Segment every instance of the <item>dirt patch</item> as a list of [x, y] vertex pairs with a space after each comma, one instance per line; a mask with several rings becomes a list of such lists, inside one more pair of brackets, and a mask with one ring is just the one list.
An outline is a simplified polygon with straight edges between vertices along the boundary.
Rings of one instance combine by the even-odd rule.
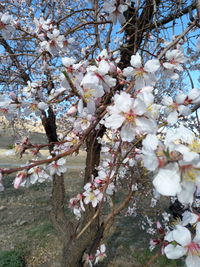
[[[0, 193], [0, 251], [14, 251], [23, 256], [24, 261], [28, 267], [60, 267], [59, 260], [61, 249], [61, 244], [60, 244], [50, 220], [50, 209], [51, 183], [42, 184], [33, 186], [28, 189], [23, 189], [14, 190], [12, 183], [14, 176], [7, 176], [5, 180], [6, 191]], [[149, 242], [150, 236], [144, 231], [140, 227], [144, 218], [142, 215], [144, 208], [150, 204], [144, 201], [141, 205], [141, 208], [136, 217], [132, 216], [127, 216], [122, 212], [116, 219], [111, 230], [106, 246], [107, 257], [104, 262], [96, 265], [100, 267], [119, 267], [123, 266], [130, 267], [140, 267], [145, 265], [152, 255], [149, 251]], [[65, 177], [66, 191], [67, 191], [66, 208], [68, 208], [69, 198], [75, 196], [77, 192], [80, 192], [82, 187], [82, 172], [84, 169], [85, 153], [84, 151], [77, 157], [68, 157], [67, 162], [69, 167]], [[16, 164], [22, 164], [23, 160], [16, 159], [15, 155], [8, 155], [5, 161], [4, 152], [6, 151], [1, 150], [0, 157], [0, 161], [2, 164], [6, 163], [11, 165]], [[170, 267], [183, 266], [178, 263], [169, 261], [162, 257], [152, 266], [157, 267], [165, 266]], [[73, 216], [71, 211], [67, 210], [69, 216]], [[9, 267], [23, 266], [11, 264]], [[44, 151], [44, 156], [46, 155], [47, 151]], [[152, 215], [152, 220], [155, 213], [155, 211]]]

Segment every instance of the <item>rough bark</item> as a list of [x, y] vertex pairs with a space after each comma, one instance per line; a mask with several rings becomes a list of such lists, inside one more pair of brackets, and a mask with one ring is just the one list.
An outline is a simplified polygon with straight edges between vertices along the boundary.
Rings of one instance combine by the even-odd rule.
[[[76, 237], [76, 231], [72, 234], [70, 240], [65, 240], [63, 252], [63, 256], [62, 267], [67, 266], [67, 267], [84, 266], [88, 266], [84, 262], [84, 255], [85, 251], [88, 254], [95, 252], [99, 243], [99, 241], [102, 237], [102, 231], [103, 227], [100, 224], [99, 216], [96, 216], [94, 220], [91, 221], [90, 225], [77, 240]], [[86, 152], [87, 150], [86, 164], [84, 182], [84, 184], [91, 181], [92, 176], [96, 176], [97, 172], [96, 167], [98, 167], [100, 160], [101, 146], [98, 141], [98, 137], [102, 137], [104, 133], [105, 129], [103, 126], [100, 130], [93, 130], [88, 136], [86, 142]], [[88, 206], [85, 211], [83, 221], [77, 227], [79, 231], [87, 224], [96, 213], [96, 209], [92, 208], [93, 207]]]
[[[64, 177], [63, 175], [59, 176], [55, 174], [52, 178], [53, 180], [52, 192], [51, 199], [52, 208], [51, 213], [51, 218], [54, 226], [60, 235], [60, 237], [64, 237], [68, 232], [69, 234], [70, 229], [67, 229], [69, 226], [66, 219], [64, 209], [65, 194]], [[56, 142], [58, 141], [57, 137], [56, 128], [56, 120], [55, 115], [52, 108], [50, 107], [49, 107], [47, 115], [44, 111], [41, 118], [42, 119], [42, 123], [46, 133], [49, 143]], [[50, 152], [53, 150], [53, 143], [49, 148]]]
[[[146, 3], [141, 14], [139, 15], [138, 16], [138, 11], [134, 6], [134, 4], [127, 10], [125, 14], [127, 23], [125, 24], [124, 31], [126, 39], [125, 42], [125, 47], [127, 48], [122, 48], [121, 53], [121, 62], [119, 63], [119, 67], [123, 69], [123, 68], [127, 67], [130, 63], [131, 56], [136, 53], [142, 42], [145, 38], [144, 36], [144, 32], [148, 32], [149, 29], [147, 28], [150, 24], [152, 20], [154, 13], [154, 2], [151, 0], [146, 0]], [[156, 0], [156, 4], [158, 7], [161, 1], [162, 0]]]

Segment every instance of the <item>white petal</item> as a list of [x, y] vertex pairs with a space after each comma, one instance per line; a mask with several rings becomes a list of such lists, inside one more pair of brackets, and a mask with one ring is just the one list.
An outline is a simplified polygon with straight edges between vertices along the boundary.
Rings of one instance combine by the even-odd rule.
[[137, 127], [137, 131], [139, 134], [150, 133], [155, 133], [156, 129], [157, 131], [157, 126], [156, 122], [152, 119], [148, 119], [143, 117], [139, 117], [135, 119], [135, 122]]
[[176, 110], [175, 109], [172, 113], [171, 111], [167, 118], [167, 122], [170, 124], [175, 124], [177, 122], [178, 118], [178, 114]]
[[142, 67], [141, 55], [140, 57], [139, 53], [136, 53], [136, 55], [132, 55], [131, 57], [131, 61], [130, 62], [133, 67], [138, 68]]
[[144, 167], [151, 171], [155, 171], [158, 167], [158, 161], [157, 157], [153, 154], [145, 154], [144, 153], [143, 158]]
[[163, 66], [167, 69], [172, 70], [174, 70], [174, 66], [175, 67], [173, 64], [166, 62], [164, 64], [163, 62]]
[[196, 189], [196, 187], [194, 183], [192, 182], [187, 181], [183, 181], [181, 184], [182, 186], [182, 190], [177, 196], [179, 201], [183, 204], [192, 204], [194, 199], [194, 193]]
[[121, 130], [120, 134], [123, 141], [126, 141], [131, 142], [135, 137], [135, 128], [132, 124], [128, 123], [129, 124], [124, 125]]
[[177, 245], [176, 247], [171, 244], [167, 245], [164, 249], [164, 253], [165, 253], [167, 258], [172, 259], [177, 259], [185, 255], [187, 250], [188, 249], [186, 249], [181, 246]]
[[177, 165], [175, 164], [170, 163], [165, 167], [160, 169], [155, 177], [153, 181], [153, 184], [157, 191], [161, 194], [167, 196], [174, 196], [179, 193], [181, 192], [180, 177], [180, 173], [179, 173]]
[[185, 262], [186, 262], [186, 266], [189, 267], [199, 267], [200, 265], [200, 257], [195, 255], [188, 255]]
[[99, 64], [98, 71], [101, 75], [104, 75], [108, 73], [110, 68], [110, 67], [107, 61], [103, 60], [101, 60]]
[[185, 94], [181, 93], [182, 94], [177, 95], [175, 99], [176, 101], [176, 103], [181, 104], [183, 104], [187, 96]]
[[119, 20], [120, 24], [124, 24], [126, 21], [126, 20], [123, 14], [117, 14], [118, 22]]
[[135, 85], [136, 86], [134, 86], [136, 90], [140, 90], [141, 89], [145, 86], [148, 84], [145, 84], [145, 81], [143, 76], [141, 77], [139, 76], [138, 78], [136, 75]]
[[199, 217], [199, 216], [191, 212], [187, 211], [185, 211], [182, 216], [182, 220], [181, 225], [185, 226], [189, 224], [189, 223], [192, 224], [196, 223]]
[[168, 232], [164, 238], [164, 240], [169, 241], [167, 242], [171, 242], [174, 241], [173, 232], [174, 231], [170, 231], [169, 234]]
[[101, 254], [102, 252], [103, 254], [106, 250], [105, 244], [102, 244], [100, 247]]
[[134, 111], [136, 114], [141, 116], [142, 115], [146, 112], [146, 106], [144, 102], [137, 98], [136, 98], [133, 104]]
[[168, 96], [163, 96], [162, 99], [162, 104], [168, 106], [173, 104], [173, 100], [172, 97]]
[[48, 108], [48, 104], [47, 104], [43, 102], [39, 102], [38, 105], [38, 109], [43, 110], [49, 109]]
[[115, 11], [116, 9], [115, 5], [114, 4], [114, 3], [105, 2], [103, 7], [106, 12], [111, 13]]
[[[199, 221], [196, 225], [196, 234], [193, 240], [195, 242], [200, 245], [200, 223]], [[194, 215], [198, 216], [195, 214], [194, 214]]]
[[70, 57], [71, 58], [67, 57], [64, 57], [66, 58], [62, 58], [62, 64], [67, 67], [68, 67], [74, 64], [76, 61], [75, 59]]
[[133, 100], [130, 95], [131, 94], [128, 94], [124, 92], [120, 93], [122, 94], [117, 94], [114, 96], [114, 100], [115, 104], [119, 110], [125, 112], [129, 112], [131, 108], [132, 106], [133, 108], [132, 102], [133, 104]]
[[178, 108], [179, 113], [184, 116], [188, 116], [191, 112], [190, 108], [188, 106], [180, 105]]
[[118, 11], [121, 13], [125, 12], [128, 8], [128, 6], [126, 5], [120, 4], [118, 7]]
[[108, 117], [105, 119], [105, 123], [104, 123], [107, 128], [116, 129], [120, 127], [121, 127], [121, 126], [124, 121], [124, 117], [118, 114], [112, 114], [112, 115]]
[[142, 142], [143, 146], [145, 146], [145, 149], [150, 150], [155, 150], [157, 148], [158, 144], [158, 139], [156, 135], [152, 134], [148, 134]]
[[147, 61], [144, 66], [145, 71], [154, 73], [155, 72], [157, 71], [160, 66], [160, 64], [159, 60], [155, 59], [153, 59], [148, 61]]
[[196, 88], [194, 88], [189, 92], [188, 97], [188, 98], [192, 100], [192, 103], [198, 103], [200, 100], [200, 89]]
[[172, 231], [174, 239], [177, 243], [183, 246], [184, 246], [188, 245], [191, 241], [191, 234], [189, 230], [185, 227], [180, 225], [177, 225], [175, 230]]
[[134, 69], [132, 67], [128, 67], [123, 70], [123, 74], [125, 77], [129, 77], [134, 76]]

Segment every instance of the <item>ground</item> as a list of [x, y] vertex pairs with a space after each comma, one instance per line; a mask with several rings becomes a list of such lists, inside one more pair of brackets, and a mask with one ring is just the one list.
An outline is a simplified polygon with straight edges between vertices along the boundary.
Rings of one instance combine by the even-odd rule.
[[[5, 177], [5, 184], [6, 190], [0, 194], [0, 267], [20, 267], [24, 266], [33, 267], [59, 267], [59, 257], [61, 250], [61, 246], [51, 223], [49, 214], [51, 208], [50, 204], [51, 188], [51, 183], [39, 185], [35, 185], [28, 189], [24, 189], [14, 190], [12, 184], [14, 175]], [[110, 236], [107, 243], [107, 257], [103, 263], [96, 265], [100, 267], [136, 267], [145, 266], [153, 254], [149, 250], [149, 244], [150, 236], [139, 227], [143, 219], [142, 212], [135, 217], [131, 216], [125, 216], [125, 212], [118, 216], [111, 230]], [[77, 190], [81, 189], [82, 179], [82, 173], [84, 169], [85, 152], [81, 152], [79, 156], [69, 157], [67, 161], [68, 169], [65, 180], [68, 199], [66, 199], [66, 207], [68, 206], [69, 198], [75, 195]], [[0, 149], [0, 167], [4, 167], [17, 166], [24, 163], [26, 160], [17, 158], [15, 154], [5, 149]], [[166, 266], [169, 267], [183, 266], [182, 262], [173, 262], [166, 260], [163, 255], [151, 266], [158, 267]], [[47, 151], [43, 150], [41, 154], [46, 155]], [[73, 216], [73, 214], [69, 212], [69, 216]], [[143, 203], [144, 207], [148, 203]]]

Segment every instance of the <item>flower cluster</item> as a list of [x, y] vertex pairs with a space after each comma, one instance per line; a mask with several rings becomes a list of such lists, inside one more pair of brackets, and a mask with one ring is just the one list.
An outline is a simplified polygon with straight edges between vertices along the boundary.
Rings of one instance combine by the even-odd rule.
[[[200, 265], [200, 227], [199, 216], [196, 214], [190, 212], [186, 212], [183, 214], [183, 218], [180, 222], [180, 223], [176, 225], [174, 229], [166, 234], [164, 238], [167, 242], [164, 247], [164, 252], [167, 258], [172, 259], [177, 259], [183, 256], [187, 256], [185, 262], [187, 267], [196, 267]], [[193, 229], [188, 227], [186, 226], [189, 225], [193, 226]], [[194, 232], [195, 230], [195, 235], [193, 234]]]
[[166, 136], [164, 142], [160, 141], [157, 136], [153, 135], [147, 135], [143, 142], [143, 147], [142, 152], [144, 165], [147, 169], [156, 173], [153, 180], [153, 184], [158, 192], [163, 195], [170, 196], [177, 196], [179, 201], [184, 204], [188, 203], [192, 204], [194, 198], [194, 194], [198, 194], [199, 188], [199, 181], [200, 174], [199, 170], [200, 154], [199, 156], [200, 140], [195, 135], [192, 131], [181, 125], [178, 129], [167, 129]]
[[97, 205], [101, 202], [105, 200], [106, 195], [112, 195], [115, 188], [114, 184], [113, 184], [111, 179], [105, 171], [101, 170], [99, 170], [97, 178], [96, 176], [92, 183], [88, 183], [84, 186], [84, 190], [85, 190], [82, 194], [78, 194], [75, 198], [70, 199], [70, 203], [69, 207], [73, 209], [73, 211], [77, 218], [81, 218], [81, 212], [84, 212], [85, 210], [84, 204], [87, 205], [91, 203], [92, 207], [97, 207]]
[[134, 140], [137, 135], [142, 135], [148, 133], [152, 133], [156, 132], [157, 128], [156, 121], [152, 118], [152, 114], [147, 110], [153, 103], [153, 95], [149, 92], [141, 90], [134, 99], [131, 95], [125, 92], [120, 92], [122, 93], [114, 95], [114, 105], [108, 108], [108, 112], [109, 116], [106, 117], [103, 123], [107, 128], [114, 129], [120, 129], [120, 133], [122, 140], [130, 142]]

